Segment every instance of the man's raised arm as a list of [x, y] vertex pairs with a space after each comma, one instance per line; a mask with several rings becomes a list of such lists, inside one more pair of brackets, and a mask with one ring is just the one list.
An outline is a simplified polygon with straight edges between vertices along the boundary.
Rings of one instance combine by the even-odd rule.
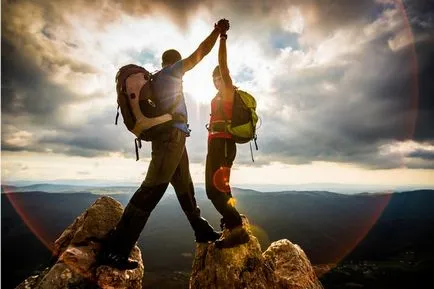
[[220, 33], [220, 24], [222, 20], [221, 20], [216, 24], [215, 23], [214, 28], [210, 35], [206, 38], [192, 54], [188, 57], [183, 60], [183, 71], [184, 73], [190, 70], [204, 58], [212, 49], [213, 48]]

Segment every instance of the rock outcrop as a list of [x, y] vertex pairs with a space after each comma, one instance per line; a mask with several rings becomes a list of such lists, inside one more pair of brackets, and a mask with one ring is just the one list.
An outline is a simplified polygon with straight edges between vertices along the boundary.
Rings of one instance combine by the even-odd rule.
[[100, 248], [102, 239], [117, 223], [122, 215], [123, 209], [121, 204], [112, 198], [108, 197], [101, 197], [72, 223], [61, 235], [55, 242], [53, 255], [55, 262], [51, 267], [44, 270], [41, 274], [30, 277], [15, 288], [18, 289], [40, 289], [73, 288], [134, 288], [141, 289], [144, 269], [140, 251], [137, 245], [133, 250], [130, 257], [139, 263], [139, 267], [134, 270], [121, 271], [107, 266], [101, 266], [95, 267], [95, 257]]
[[[196, 250], [190, 280], [190, 289], [323, 289], [308, 258], [300, 247], [285, 239], [272, 243], [268, 249], [262, 252], [259, 242], [250, 230], [248, 220], [243, 215], [243, 225], [250, 234], [250, 242], [230, 249], [217, 249], [214, 244], [196, 244]], [[134, 270], [121, 271], [107, 266], [95, 266], [95, 257], [101, 247], [101, 241], [104, 237], [118, 222], [123, 211], [122, 205], [117, 201], [109, 197], [101, 197], [72, 223], [55, 242], [53, 265], [37, 275], [29, 277], [15, 289], [58, 289], [63, 288], [86, 289], [94, 288], [113, 289], [127, 288], [136, 289], [141, 289], [144, 270], [140, 249], [136, 246], [129, 257], [138, 262], [140, 266]], [[229, 231], [223, 230], [223, 237], [227, 235]]]
[[[221, 289], [219, 288], [230, 289], [319, 289], [323, 288], [316, 275], [313, 268], [303, 250], [298, 246], [285, 239], [272, 243], [268, 249], [262, 253], [260, 245], [257, 239], [250, 233], [248, 220], [243, 216], [243, 224], [249, 233], [251, 239], [248, 243], [229, 249], [217, 249], [214, 244], [197, 244], [195, 258], [193, 262], [192, 272], [190, 280], [190, 289]], [[224, 230], [223, 235], [229, 234], [227, 230]]]

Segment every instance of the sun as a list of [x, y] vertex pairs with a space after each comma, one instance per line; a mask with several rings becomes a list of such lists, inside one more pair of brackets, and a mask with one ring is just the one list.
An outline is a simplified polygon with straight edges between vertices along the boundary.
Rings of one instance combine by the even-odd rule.
[[212, 99], [215, 95], [217, 91], [213, 84], [212, 79], [212, 69], [214, 68], [209, 65], [205, 65], [201, 66], [193, 69], [187, 72], [183, 78], [183, 88], [185, 93], [187, 97], [192, 97], [196, 101], [202, 104], [210, 103]]
[[[201, 104], [206, 104], [210, 102], [217, 92], [212, 80], [212, 71], [218, 63], [218, 40], [217, 40], [212, 50], [192, 69], [183, 75], [183, 89], [186, 97], [192, 98], [197, 102]], [[200, 44], [211, 32], [213, 27], [210, 23], [213, 23], [206, 17], [202, 15], [191, 21], [184, 35], [183, 41], [177, 43], [176, 47], [184, 58], [188, 57], [192, 53], [197, 49]]]

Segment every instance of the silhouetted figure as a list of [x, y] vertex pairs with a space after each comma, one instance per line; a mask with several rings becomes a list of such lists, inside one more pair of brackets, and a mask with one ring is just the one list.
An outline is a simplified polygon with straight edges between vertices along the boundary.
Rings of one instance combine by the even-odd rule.
[[230, 76], [227, 64], [227, 53], [226, 46], [228, 25], [226, 31], [221, 31], [218, 58], [219, 65], [214, 70], [212, 75], [214, 84], [218, 91], [217, 95], [213, 99], [211, 103], [211, 114], [209, 126], [208, 147], [206, 162], [206, 192], [208, 197], [212, 202], [215, 207], [222, 216], [222, 223], [224, 227], [230, 230], [230, 234], [226, 238], [218, 240], [215, 243], [217, 248], [226, 248], [249, 242], [249, 238], [248, 234], [242, 225], [242, 220], [238, 211], [236, 210], [229, 183], [231, 168], [236, 155], [236, 144], [231, 135], [227, 130], [227, 123], [231, 120], [235, 89]]

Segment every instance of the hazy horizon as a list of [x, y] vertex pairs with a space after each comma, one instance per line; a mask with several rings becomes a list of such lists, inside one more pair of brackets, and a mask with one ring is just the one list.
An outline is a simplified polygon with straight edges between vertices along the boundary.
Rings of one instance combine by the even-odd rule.
[[[328, 183], [307, 183], [303, 184], [282, 185], [270, 184], [253, 185], [243, 184], [232, 184], [233, 189], [252, 190], [260, 192], [273, 192], [296, 191], [324, 191], [347, 194], [366, 193], [375, 193], [394, 192], [418, 190], [428, 189], [429, 190], [434, 190], [434, 186], [421, 186], [403, 185], [399, 186], [393, 185], [374, 185], [352, 184]], [[98, 180], [94, 181], [66, 180], [53, 180], [34, 182], [36, 181], [21, 181], [13, 181], [3, 182], [1, 186], [14, 186], [20, 188], [39, 186], [54, 186], [52, 190], [54, 193], [57, 187], [62, 186], [76, 188], [76, 190], [81, 189], [92, 189], [96, 190], [106, 188], [124, 188], [120, 193], [132, 193], [141, 183], [117, 182], [106, 182]], [[195, 188], [205, 189], [205, 183], [194, 183]], [[172, 186], [169, 186], [167, 191], [170, 193], [174, 193]]]

